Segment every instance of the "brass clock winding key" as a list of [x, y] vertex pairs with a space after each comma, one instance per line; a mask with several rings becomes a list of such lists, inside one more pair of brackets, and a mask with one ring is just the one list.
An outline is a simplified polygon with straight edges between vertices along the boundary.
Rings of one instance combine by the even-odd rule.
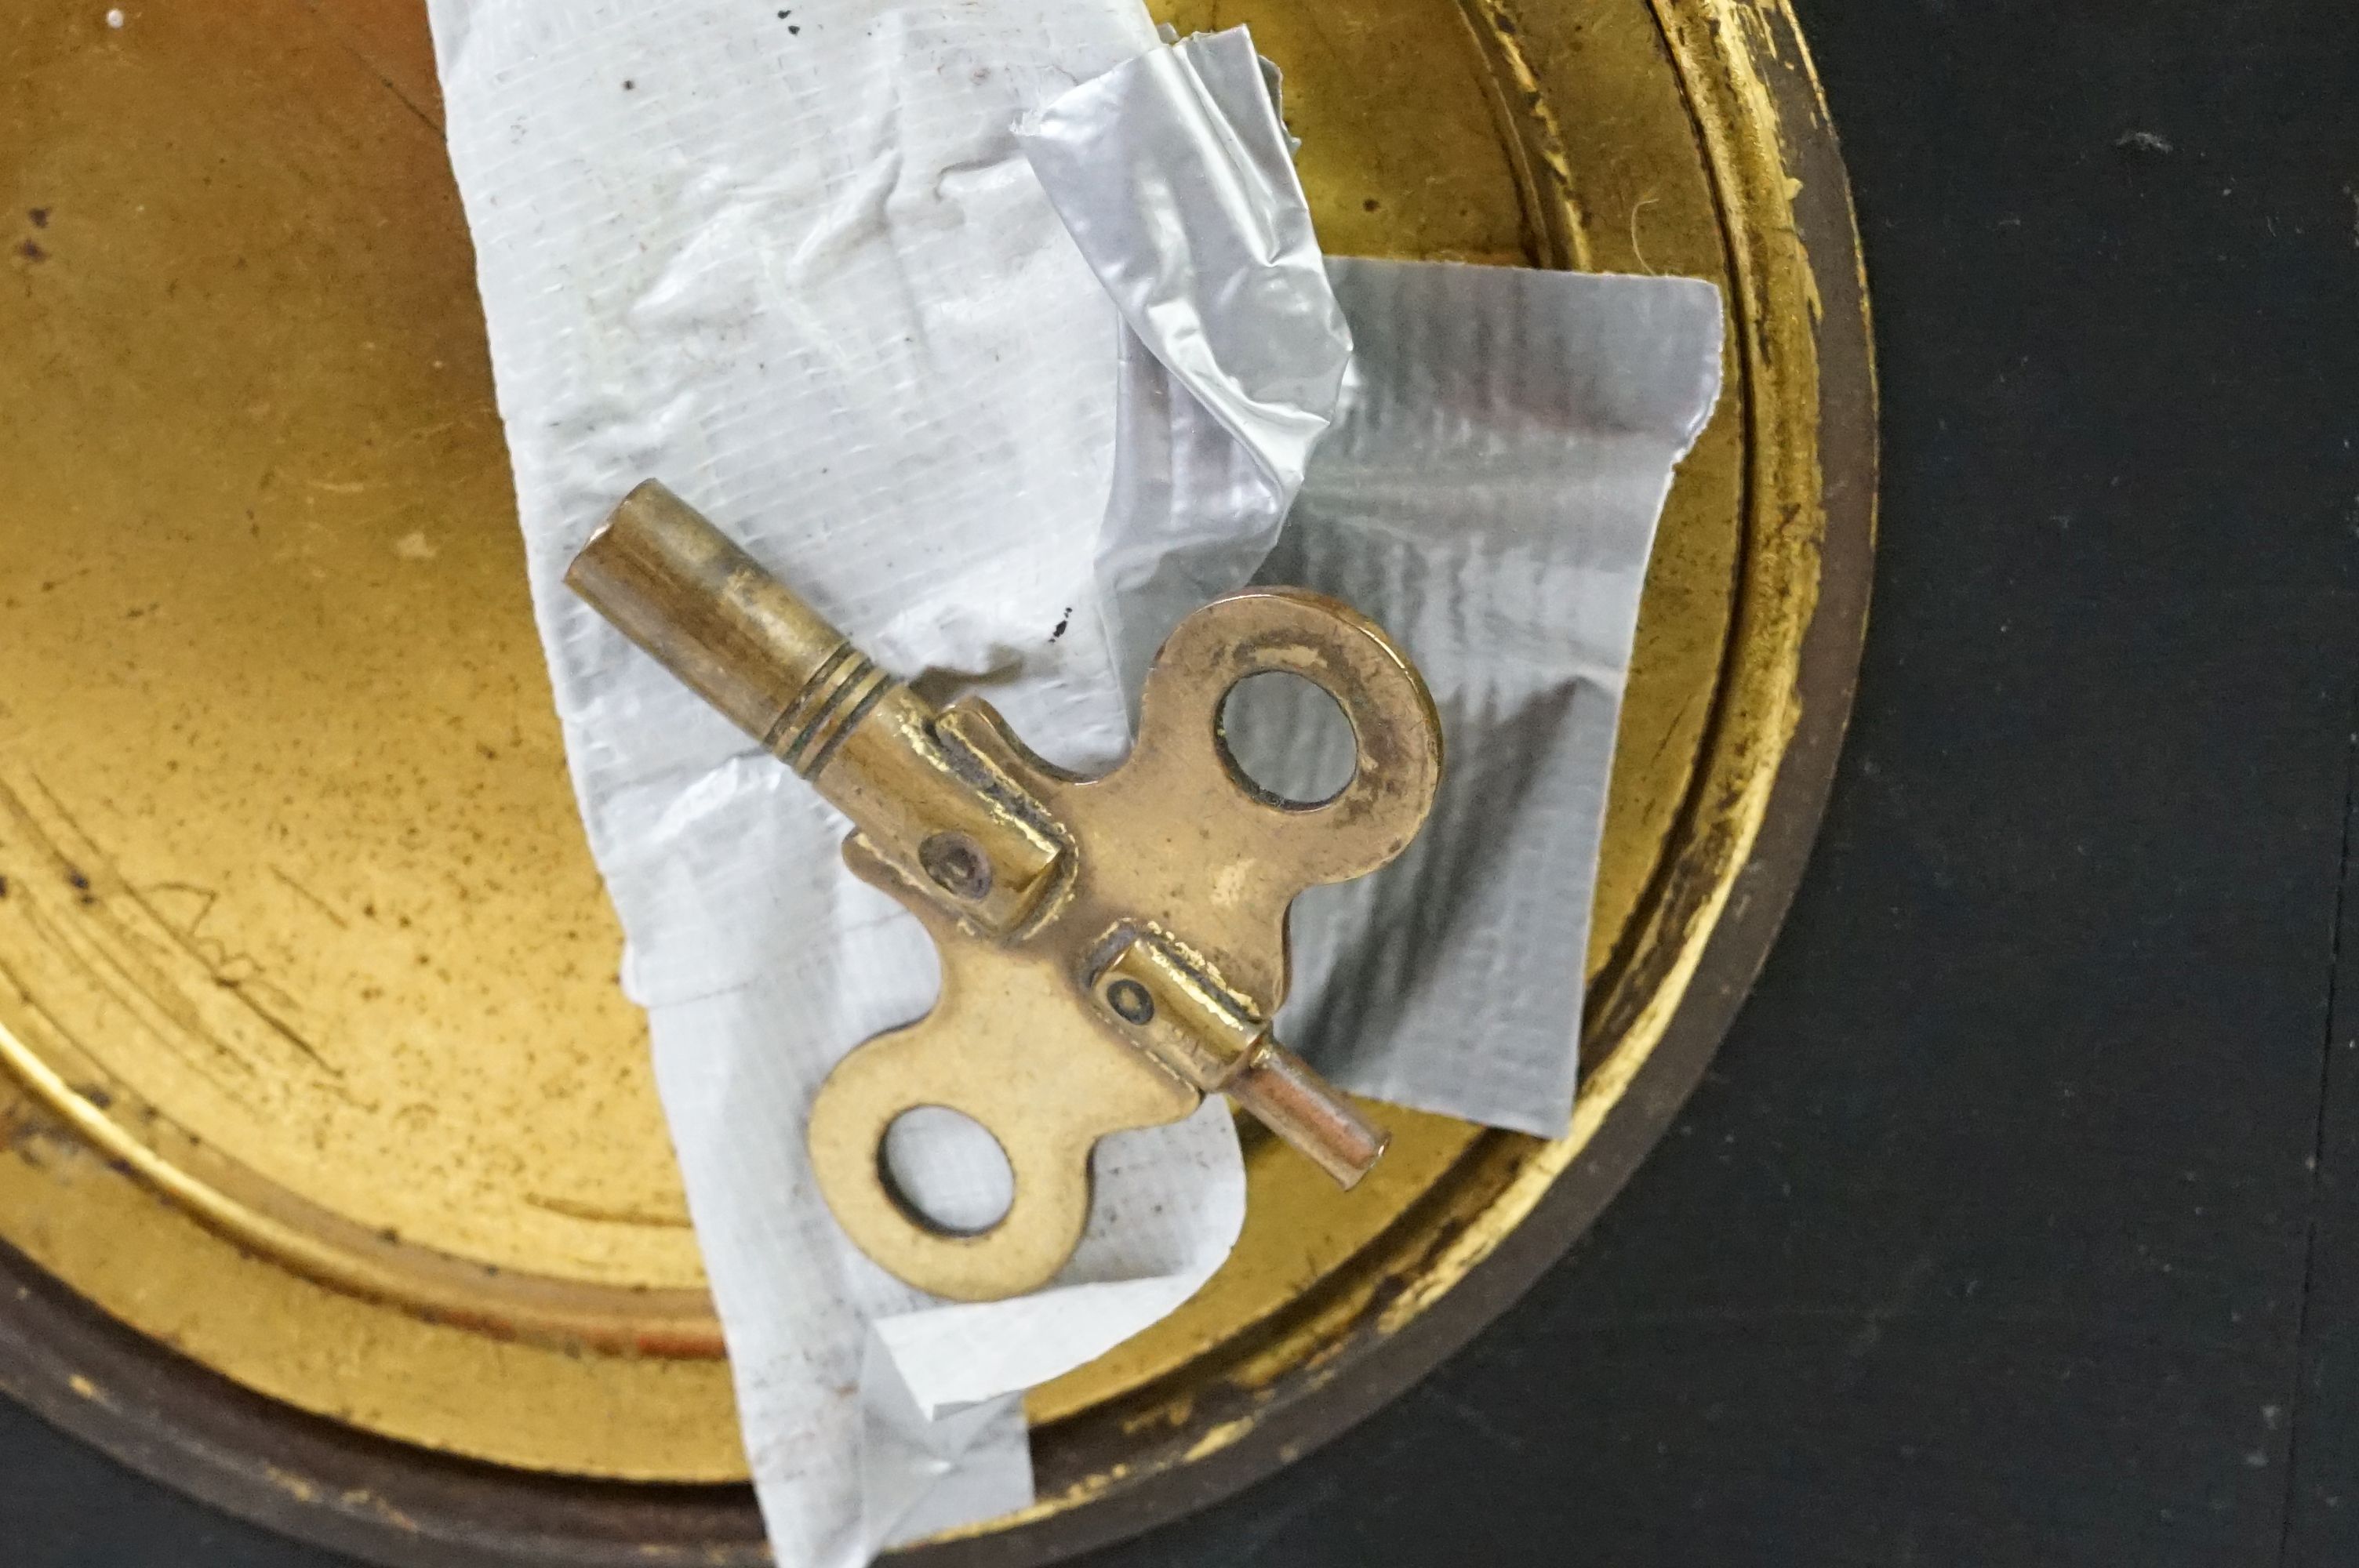
[[[1250, 589], [1214, 601], [1183, 620], [1160, 650], [1142, 688], [1137, 738], [1128, 756], [1101, 778], [1078, 777], [1035, 756], [980, 699], [937, 708], [876, 666], [715, 527], [658, 483], [647, 481], [627, 495], [571, 565], [566, 581], [616, 626], [810, 782], [854, 824], [843, 853], [854, 872], [898, 899], [925, 924], [941, 952], [941, 992], [929, 1014], [852, 1049], [820, 1089], [806, 1129], [812, 1170], [835, 1217], [864, 1253], [909, 1284], [956, 1300], [999, 1300], [1045, 1285], [1076, 1248], [1089, 1214], [1091, 1149], [1107, 1133], [1179, 1120], [1212, 1091], [1224, 1092], [1348, 1188], [1375, 1162], [1386, 1138], [1270, 1032], [1288, 983], [1285, 914], [1299, 892], [1375, 871], [1406, 848], [1428, 815], [1443, 762], [1439, 720], [1419, 675], [1379, 628], [1341, 602], [1297, 589]], [[1310, 678], [1339, 703], [1356, 738], [1356, 770], [1341, 792], [1315, 805], [1282, 801], [1256, 786], [1229, 755], [1220, 722], [1226, 695], [1245, 677], [1277, 670]], [[897, 1192], [882, 1152], [886, 1130], [903, 1112], [935, 1105], [965, 1114], [995, 1136], [1015, 1177], [1010, 1207], [985, 1229], [954, 1232], [929, 1221]]]

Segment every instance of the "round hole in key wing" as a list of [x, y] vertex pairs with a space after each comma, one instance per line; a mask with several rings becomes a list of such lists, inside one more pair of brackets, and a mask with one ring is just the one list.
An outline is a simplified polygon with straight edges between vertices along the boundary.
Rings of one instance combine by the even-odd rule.
[[1358, 742], [1345, 710], [1325, 688], [1307, 677], [1286, 671], [1262, 671], [1241, 679], [1228, 690], [1221, 705], [1217, 728], [1221, 749], [1232, 773], [1254, 793], [1275, 805], [1299, 809], [1325, 806], [1352, 784], [1358, 767]]
[[964, 1113], [944, 1107], [926, 1104], [904, 1111], [888, 1124], [878, 1152], [878, 1173], [887, 1192], [908, 1218], [929, 1229], [949, 1236], [976, 1236], [991, 1230], [1005, 1217], [1014, 1200], [1014, 1173], [1003, 1147], [987, 1128]]

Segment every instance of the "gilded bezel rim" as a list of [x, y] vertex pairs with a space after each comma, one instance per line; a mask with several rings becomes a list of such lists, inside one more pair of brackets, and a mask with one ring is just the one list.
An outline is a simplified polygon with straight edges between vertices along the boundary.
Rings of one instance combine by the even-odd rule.
[[[1162, 1441], [1129, 1443], [1125, 1464], [1075, 1474], [1074, 1463], [1170, 1394], [1154, 1388], [1044, 1430], [1037, 1440], [1044, 1500], [1030, 1510], [909, 1554], [936, 1568], [1046, 1563], [1190, 1512], [1324, 1442], [1407, 1387], [1517, 1297], [1609, 1202], [1692, 1088], [1767, 951], [1814, 835], [1848, 714], [1874, 547], [1875, 396], [1865, 291], [1841, 161], [1797, 27], [1783, 7], [1734, 0], [1652, 0], [1721, 200], [1748, 403], [1747, 556], [1764, 537], [1818, 552], [1815, 606], [1783, 606], [1790, 646], [1749, 640], [1756, 606], [1743, 603], [1724, 688], [1749, 676], [1782, 686], [1785, 744], [1767, 756], [1730, 758], [1715, 735], [1691, 805], [1644, 920], [1616, 956], [1585, 1030], [1590, 1045], [1614, 1044], [1585, 1079], [1574, 1133], [1552, 1144], [1495, 1133], [1469, 1156], [1503, 1162], [1478, 1226], [1437, 1221], [1435, 1244], [1392, 1284], [1383, 1310], [1354, 1319], [1272, 1380], [1192, 1407]], [[233, 1513], [386, 1564], [766, 1563], [749, 1487], [632, 1484], [539, 1476], [429, 1453], [301, 1413], [242, 1388], [102, 1316], [11, 1249], [1, 1250], [0, 1388], [134, 1468]], [[1519, 59], [1514, 15], [1485, 5], [1469, 7], [1491, 48]], [[1778, 323], [1809, 322], [1799, 340], [1769, 343]]]

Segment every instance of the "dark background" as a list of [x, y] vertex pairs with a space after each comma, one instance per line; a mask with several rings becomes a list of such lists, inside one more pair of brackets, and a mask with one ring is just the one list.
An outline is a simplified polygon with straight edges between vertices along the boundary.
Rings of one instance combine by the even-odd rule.
[[[1365, 1568], [1527, 1561], [1642, 1564], [2359, 1564], [2359, 896], [2348, 896], [2359, 636], [2359, 6], [2341, 4], [1975, 4], [1966, 0], [1796, 0], [1844, 143], [1867, 251], [1884, 397], [1884, 502], [1875, 593], [1856, 711], [1819, 849], [1759, 987], [1688, 1110], [1593, 1230], [1522, 1303], [1408, 1396], [1328, 1448], [1211, 1512], [1087, 1561], [1095, 1568]], [[320, 1568], [329, 1558], [205, 1512], [0, 1404], [0, 1487], [14, 1568]]]

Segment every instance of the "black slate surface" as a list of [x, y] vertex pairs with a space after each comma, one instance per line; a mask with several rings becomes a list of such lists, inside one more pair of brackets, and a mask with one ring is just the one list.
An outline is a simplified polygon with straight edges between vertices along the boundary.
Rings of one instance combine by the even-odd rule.
[[[2359, 1553], [2359, 892], [2348, 891], [2359, 622], [2359, 8], [2328, 3], [1970, 4], [1963, 0], [1798, 0], [1853, 169], [1877, 316], [1886, 468], [1876, 595], [1854, 722], [1818, 854], [1757, 991], [1682, 1119], [1592, 1233], [1531, 1295], [1418, 1390], [1325, 1450], [1207, 1514], [1087, 1560], [1095, 1568], [1387, 1568], [1507, 1560], [1640, 1564], [2351, 1564]], [[317, 1568], [329, 1559], [205, 1513], [0, 1405], [0, 1558], [22, 1568]]]

